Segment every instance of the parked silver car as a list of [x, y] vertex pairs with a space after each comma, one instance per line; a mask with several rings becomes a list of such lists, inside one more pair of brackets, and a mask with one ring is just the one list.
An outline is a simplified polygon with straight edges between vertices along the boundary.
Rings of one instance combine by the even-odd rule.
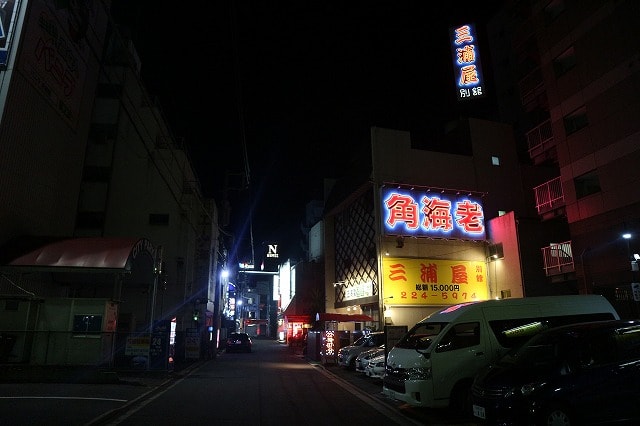
[[362, 352], [379, 346], [385, 343], [385, 333], [382, 331], [378, 332], [372, 332], [364, 335], [358, 339], [351, 345], [339, 349], [338, 354], [338, 358], [337, 365], [350, 369], [355, 369], [355, 364], [357, 356]]
[[377, 356], [370, 359], [365, 369], [365, 374], [369, 377], [375, 379], [381, 379], [384, 377], [386, 366], [386, 357], [383, 351], [383, 353]]
[[385, 354], [385, 344], [382, 345], [362, 352], [356, 357], [355, 366], [355, 370], [358, 372], [364, 373], [371, 359]]

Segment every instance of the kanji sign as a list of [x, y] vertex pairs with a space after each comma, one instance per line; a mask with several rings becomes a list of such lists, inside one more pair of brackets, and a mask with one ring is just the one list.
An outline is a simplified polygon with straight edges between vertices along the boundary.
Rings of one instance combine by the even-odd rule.
[[448, 305], [466, 302], [484, 300], [488, 299], [488, 292], [485, 262], [479, 261], [463, 261], [384, 257], [382, 261], [383, 265], [383, 278], [384, 298], [391, 305]]
[[386, 188], [382, 188], [382, 210], [384, 234], [390, 235], [421, 236], [435, 238], [453, 238], [469, 240], [485, 240], [484, 212], [480, 201], [474, 197], [431, 192]]
[[467, 99], [480, 98], [485, 96], [485, 90], [479, 51], [477, 44], [477, 37], [474, 25], [470, 24], [449, 29], [452, 50], [456, 89], [458, 100]]

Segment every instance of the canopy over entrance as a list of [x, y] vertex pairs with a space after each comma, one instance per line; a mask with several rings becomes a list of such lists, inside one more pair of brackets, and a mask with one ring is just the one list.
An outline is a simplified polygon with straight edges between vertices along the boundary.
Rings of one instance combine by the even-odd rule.
[[111, 237], [66, 238], [44, 237], [21, 237], [11, 241], [4, 246], [0, 248], [0, 269], [58, 272], [66, 271], [89, 272], [116, 272], [120, 271], [131, 272], [134, 262], [144, 257], [146, 261], [158, 259], [157, 249], [146, 239]]
[[367, 315], [361, 314], [350, 314], [328, 313], [316, 313], [316, 321], [325, 321], [348, 322], [372, 322], [373, 318]]

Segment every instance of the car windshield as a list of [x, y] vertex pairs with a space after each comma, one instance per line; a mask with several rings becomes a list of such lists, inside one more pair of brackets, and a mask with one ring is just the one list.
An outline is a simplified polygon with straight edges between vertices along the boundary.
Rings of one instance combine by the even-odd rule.
[[428, 349], [434, 340], [448, 323], [440, 323], [430, 322], [428, 323], [418, 323], [411, 329], [405, 335], [395, 346], [395, 347], [407, 349]]
[[549, 334], [535, 336], [521, 345], [507, 352], [498, 362], [498, 364], [507, 365], [513, 365], [524, 368], [539, 367], [550, 367], [556, 365], [559, 358], [573, 352], [572, 348], [576, 347], [578, 341], [569, 334]]
[[361, 337], [354, 341], [353, 345], [356, 346], [362, 346], [365, 342], [367, 340], [367, 336], [365, 335], [366, 336], [361, 336]]

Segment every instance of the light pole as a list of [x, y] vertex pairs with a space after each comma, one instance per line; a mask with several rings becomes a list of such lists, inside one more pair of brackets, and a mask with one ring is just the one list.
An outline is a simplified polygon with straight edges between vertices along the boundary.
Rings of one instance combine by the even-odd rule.
[[630, 245], [630, 241], [632, 237], [632, 233], [626, 232], [622, 234], [622, 238], [627, 241], [626, 242], [627, 252], [627, 262], [630, 262], [632, 274], [632, 282], [634, 277], [633, 267], [633, 263], [631, 255]]
[[640, 314], [640, 307], [638, 302], [640, 302], [640, 283], [637, 282], [636, 277], [636, 273], [638, 269], [637, 261], [640, 256], [636, 257], [638, 255], [631, 256], [630, 243], [632, 237], [632, 233], [626, 232], [621, 237], [626, 240], [627, 248], [627, 261], [631, 267], [631, 283], [630, 285], [633, 298], [635, 302], [635, 307], [636, 315]]

